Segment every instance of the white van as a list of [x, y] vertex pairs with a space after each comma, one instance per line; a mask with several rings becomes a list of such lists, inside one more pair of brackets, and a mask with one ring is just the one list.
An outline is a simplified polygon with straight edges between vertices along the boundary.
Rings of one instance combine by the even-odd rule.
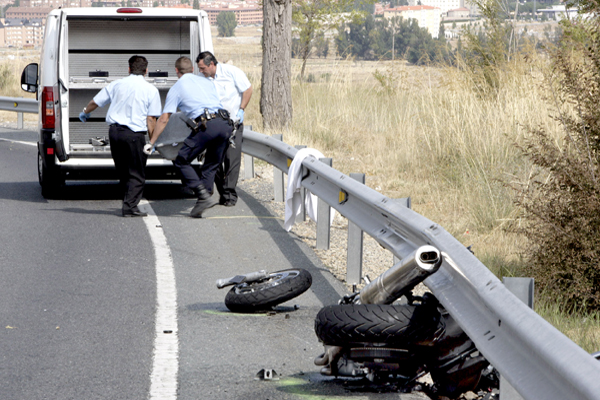
[[[200, 51], [213, 51], [212, 41], [208, 17], [204, 11], [187, 9], [122, 7], [118, 8], [76, 8], [56, 9], [50, 12], [47, 19], [40, 64], [30, 64], [24, 69], [21, 79], [22, 90], [36, 93], [39, 105], [38, 175], [44, 197], [51, 197], [57, 194], [65, 180], [116, 179], [116, 174], [108, 143], [108, 127], [104, 121], [108, 107], [99, 108], [86, 123], [80, 122], [78, 116], [88, 102], [104, 87], [114, 80], [128, 76], [128, 59], [133, 55], [145, 56], [149, 62], [147, 80], [159, 89], [163, 106], [168, 91], [177, 80], [173, 63], [182, 55], [194, 60]], [[175, 179], [175, 170], [171, 162], [156, 154], [149, 157], [146, 170], [147, 179]]]

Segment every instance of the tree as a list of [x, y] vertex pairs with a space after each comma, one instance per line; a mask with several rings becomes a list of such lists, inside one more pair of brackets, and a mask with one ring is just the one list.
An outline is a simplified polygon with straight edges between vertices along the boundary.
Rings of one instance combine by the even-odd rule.
[[438, 39], [433, 39], [426, 29], [419, 27], [417, 21], [413, 19], [394, 18], [390, 19], [375, 19], [369, 15], [363, 23], [351, 23], [339, 30], [339, 34], [335, 39], [338, 51], [342, 56], [351, 55], [367, 60], [384, 59], [390, 59], [400, 57], [404, 57], [413, 64], [419, 65], [434, 62], [440, 62], [451, 63], [452, 55], [446, 42], [443, 29], [441, 29]]
[[234, 32], [237, 25], [236, 16], [235, 18], [235, 13], [231, 11], [222, 12], [217, 15], [217, 21], [218, 35], [222, 37], [229, 37], [234, 36]]
[[326, 58], [328, 54], [329, 50], [329, 40], [324, 36], [326, 35], [322, 34], [318, 36], [315, 39], [314, 47], [316, 48], [316, 54], [319, 58], [320, 57]]
[[312, 52], [315, 38], [322, 36], [328, 31], [341, 24], [340, 18], [344, 14], [344, 18], [352, 19], [356, 21], [366, 16], [366, 11], [360, 9], [360, 4], [371, 3], [373, 2], [370, 0], [293, 0], [293, 21], [298, 28], [298, 32], [300, 41], [300, 56], [302, 59], [302, 65], [300, 75], [300, 79], [304, 78], [306, 63]]
[[291, 75], [291, 43], [292, 9], [291, 0], [263, 0], [263, 35], [262, 46], [263, 52], [260, 108], [263, 119], [264, 127], [268, 129], [273, 128], [277, 129], [290, 127], [292, 118]]
[[[199, 2], [199, 0], [194, 0], [193, 3], [193, 9], [198, 10], [200, 9]], [[164, 6], [164, 1], [163, 4]]]

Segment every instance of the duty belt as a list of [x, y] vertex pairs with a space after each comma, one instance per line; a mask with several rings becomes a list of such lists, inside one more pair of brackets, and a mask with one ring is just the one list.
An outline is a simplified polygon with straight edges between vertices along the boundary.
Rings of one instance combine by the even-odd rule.
[[217, 113], [209, 113], [205, 112], [196, 118], [195, 119], [196, 122], [200, 122], [202, 119], [209, 120], [217, 117], [220, 115]]
[[215, 118], [220, 117], [228, 122], [230, 118], [228, 110], [220, 109], [215, 113], [211, 113], [205, 108], [203, 113], [198, 116], [195, 120], [197, 123], [201, 123], [203, 120], [208, 121]]
[[223, 109], [219, 109], [217, 113], [211, 113], [205, 108], [203, 113], [198, 116], [198, 117], [194, 119], [195, 124], [192, 124], [189, 119], [186, 122], [192, 129], [196, 134], [199, 131], [205, 132], [207, 128], [207, 122], [215, 118], [219, 117], [226, 121], [232, 126], [232, 122], [229, 116], [228, 111]]

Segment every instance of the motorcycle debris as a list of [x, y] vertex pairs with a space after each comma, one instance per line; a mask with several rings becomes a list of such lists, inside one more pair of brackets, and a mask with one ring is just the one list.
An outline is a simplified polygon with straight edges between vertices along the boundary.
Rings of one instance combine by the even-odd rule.
[[256, 375], [255, 380], [278, 380], [280, 379], [278, 374], [272, 369], [261, 369]]

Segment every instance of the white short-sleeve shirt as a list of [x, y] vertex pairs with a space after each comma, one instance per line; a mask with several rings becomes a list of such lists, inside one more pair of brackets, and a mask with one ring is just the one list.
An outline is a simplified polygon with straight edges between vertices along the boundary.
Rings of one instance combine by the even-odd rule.
[[215, 77], [210, 79], [213, 80], [223, 107], [229, 112], [232, 119], [237, 120], [236, 115], [240, 108], [242, 97], [242, 93], [249, 89], [251, 85], [245, 73], [240, 69], [232, 65], [226, 64], [218, 63], [216, 67]]
[[110, 125], [115, 123], [129, 127], [133, 131], [139, 132], [143, 131], [147, 131], [147, 116], [153, 116], [158, 117], [161, 113], [161, 103], [158, 89], [153, 85], [147, 82], [143, 75], [130, 74], [129, 76], [112, 82], [101, 90], [93, 99], [99, 107], [103, 107], [110, 102], [110, 106], [106, 116], [106, 122]]
[[211, 113], [216, 113], [219, 109], [223, 108], [219, 100], [217, 92], [213, 83], [203, 76], [195, 75], [191, 73], [186, 73], [180, 77], [178, 81], [172, 86], [167, 95], [164, 108], [162, 113], [175, 113], [178, 109], [188, 117], [194, 120], [207, 109]]

